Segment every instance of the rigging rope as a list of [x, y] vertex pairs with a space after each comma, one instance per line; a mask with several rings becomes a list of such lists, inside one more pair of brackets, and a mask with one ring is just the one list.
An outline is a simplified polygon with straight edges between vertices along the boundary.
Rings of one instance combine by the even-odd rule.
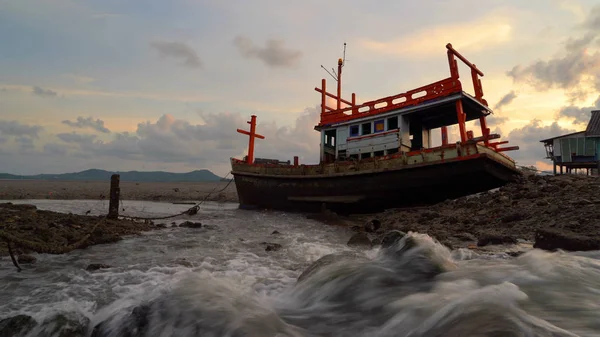
[[[161, 220], [168, 219], [187, 214], [188, 215], [193, 215], [197, 213], [200, 205], [207, 201], [210, 196], [214, 193], [219, 193], [227, 189], [234, 179], [230, 179], [226, 186], [218, 191], [215, 191], [218, 186], [215, 186], [215, 188], [205, 196], [205, 198], [190, 208], [182, 212], [175, 214], [167, 216], [159, 217], [146, 217], [124, 216], [118, 216], [121, 218], [131, 220]], [[230, 172], [223, 178], [225, 179], [232, 173]]]

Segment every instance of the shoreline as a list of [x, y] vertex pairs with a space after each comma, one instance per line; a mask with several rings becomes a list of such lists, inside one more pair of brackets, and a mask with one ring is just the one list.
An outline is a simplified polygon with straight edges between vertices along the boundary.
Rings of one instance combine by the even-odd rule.
[[[168, 202], [199, 201], [203, 200], [210, 201], [237, 202], [238, 198], [235, 183], [231, 182], [227, 187], [228, 182], [138, 182], [120, 181], [120, 194], [122, 200], [155, 201]], [[36, 180], [0, 180], [0, 200], [48, 199], [53, 200], [108, 200], [110, 188], [110, 181], [58, 181]]]
[[[600, 250], [600, 213], [595, 210], [600, 201], [597, 192], [600, 188], [600, 178], [577, 175], [549, 176], [535, 175], [526, 173], [519, 182], [506, 185], [495, 190], [443, 202], [425, 207], [390, 209], [382, 213], [361, 215], [339, 216], [330, 212], [313, 214], [301, 213], [307, 218], [319, 221], [326, 225], [342, 226], [357, 232], [363, 232], [375, 241], [388, 231], [415, 232], [427, 234], [451, 249], [463, 248], [478, 249], [488, 246], [513, 247], [524, 244], [548, 250], [562, 249], [567, 250]], [[237, 203], [238, 199], [234, 183], [223, 182], [211, 183], [147, 183], [121, 182], [121, 201], [148, 201], [178, 204], [189, 204], [204, 200], [214, 202]], [[109, 190], [109, 182], [53, 181], [14, 181], [0, 181], [0, 200], [7, 202], [27, 199], [64, 200], [106, 200]], [[376, 228], [368, 228], [373, 221], [379, 224]], [[547, 242], [540, 243], [544, 237]]]

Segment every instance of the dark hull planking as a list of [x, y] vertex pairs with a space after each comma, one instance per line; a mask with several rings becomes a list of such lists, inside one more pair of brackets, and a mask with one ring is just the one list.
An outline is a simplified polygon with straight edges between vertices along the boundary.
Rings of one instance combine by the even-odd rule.
[[296, 212], [318, 212], [324, 203], [328, 209], [343, 214], [354, 214], [378, 212], [391, 208], [431, 204], [496, 188], [515, 180], [519, 174], [515, 168], [508, 167], [485, 155], [470, 159], [373, 173], [365, 173], [343, 176], [285, 177], [253, 175], [241, 172], [233, 172], [241, 208], [250, 209], [262, 208]]

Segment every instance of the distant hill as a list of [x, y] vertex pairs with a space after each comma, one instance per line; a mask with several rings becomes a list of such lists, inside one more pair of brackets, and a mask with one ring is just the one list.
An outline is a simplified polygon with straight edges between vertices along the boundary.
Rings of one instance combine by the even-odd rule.
[[4, 173], [0, 173], [0, 179], [31, 180], [51, 180], [74, 181], [109, 181], [112, 174], [120, 174], [120, 181], [145, 182], [215, 182], [224, 180], [208, 170], [197, 170], [186, 173], [174, 173], [159, 171], [139, 172], [141, 171], [114, 172], [96, 169], [90, 169], [83, 171], [74, 173], [54, 174], [46, 174], [23, 176]]

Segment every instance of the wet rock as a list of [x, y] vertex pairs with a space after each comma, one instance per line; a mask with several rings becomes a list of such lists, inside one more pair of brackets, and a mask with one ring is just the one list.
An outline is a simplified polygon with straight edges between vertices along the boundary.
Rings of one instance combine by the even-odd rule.
[[355, 252], [349, 251], [345, 251], [326, 255], [320, 258], [303, 271], [296, 281], [300, 282], [306, 279], [324, 267], [332, 264], [344, 261], [361, 259], [366, 260], [366, 258], [362, 257]]
[[463, 233], [458, 233], [452, 236], [454, 237], [461, 241], [477, 241], [477, 239], [473, 234], [465, 232], [461, 232]]
[[501, 218], [501, 222], [506, 223], [514, 222], [524, 220], [526, 217], [526, 215], [522, 213], [518, 212], [516, 212], [504, 216]]
[[579, 251], [600, 250], [600, 239], [597, 237], [593, 237], [583, 236], [575, 233], [562, 230], [561, 231], [550, 229], [537, 229], [535, 237], [535, 242], [533, 246], [535, 248], [552, 251], [559, 249], [570, 251]]
[[167, 225], [163, 223], [158, 223], [160, 224], [156, 224], [156, 227], [161, 228], [167, 228]]
[[386, 248], [395, 244], [403, 238], [403, 237], [407, 234], [403, 232], [398, 230], [393, 230], [386, 233], [381, 240], [381, 244], [382, 248]]
[[174, 222], [171, 226], [171, 228], [175, 228], [179, 226], [175, 223]]
[[175, 263], [182, 266], [186, 267], [191, 268], [194, 266], [192, 262], [188, 261], [184, 258], [182, 258], [174, 261], [174, 263]]
[[1, 320], [0, 321], [0, 337], [17, 337], [26, 336], [37, 324], [35, 320], [31, 317], [27, 315], [19, 315]]
[[512, 244], [516, 244], [518, 240], [514, 237], [509, 235], [493, 234], [483, 234], [479, 239], [476, 245], [480, 247], [484, 246], [491, 245]]
[[263, 242], [261, 244], [266, 246], [265, 251], [277, 251], [281, 249], [282, 247], [282, 245], [277, 243]]
[[90, 337], [110, 337], [115, 336], [138, 337], [142, 337], [147, 335], [148, 326], [150, 321], [150, 317], [152, 308], [149, 304], [143, 304], [134, 308], [129, 316], [125, 318], [124, 323], [119, 326], [115, 329], [110, 326], [110, 322], [104, 321], [95, 326]]
[[201, 228], [202, 226], [203, 225], [199, 222], [196, 222], [186, 221], [179, 225], [179, 227], [192, 228]]
[[371, 247], [372, 243], [367, 234], [363, 233], [356, 233], [351, 237], [347, 243], [347, 245], [353, 247], [362, 246], [366, 246]]
[[90, 320], [86, 317], [78, 313], [71, 313], [65, 314], [61, 313], [53, 316], [45, 320], [44, 321], [39, 328], [33, 329], [37, 336], [60, 337], [83, 337], [87, 336], [87, 331]]
[[37, 260], [37, 258], [31, 255], [25, 254], [21, 254], [23, 255], [19, 255], [17, 260], [19, 264], [32, 264], [36, 262]]
[[381, 223], [379, 220], [375, 219], [373, 219], [365, 224], [364, 226], [364, 230], [367, 232], [375, 232], [381, 228]]
[[101, 264], [97, 263], [99, 264], [89, 264], [86, 268], [87, 271], [95, 271], [97, 270], [111, 268], [111, 266], [106, 264]]
[[218, 226], [216, 225], [206, 224], [208, 225], [202, 225], [202, 228], [209, 230], [214, 230], [218, 229]]
[[376, 238], [372, 240], [372, 245], [375, 246], [381, 245], [382, 241], [383, 240], [379, 237]]
[[525, 253], [526, 252], [520, 251], [509, 251], [511, 252], [507, 252], [507, 256], [508, 255], [512, 257], [517, 257]]
[[280, 232], [276, 230], [275, 230], [270, 234], [272, 235], [276, 235], [280, 234]]
[[361, 227], [359, 226], [353, 226], [352, 225], [351, 230], [355, 232], [359, 232], [361, 231]]

